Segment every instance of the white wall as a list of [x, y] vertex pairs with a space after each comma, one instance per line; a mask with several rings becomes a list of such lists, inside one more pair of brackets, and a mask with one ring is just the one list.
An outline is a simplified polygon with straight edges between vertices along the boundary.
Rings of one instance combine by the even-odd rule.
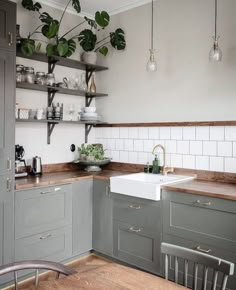
[[219, 63], [209, 63], [208, 56], [212, 43], [212, 36], [214, 32], [214, 0], [157, 0], [154, 5], [155, 25], [154, 31], [155, 35], [155, 46], [157, 50], [158, 70], [155, 74], [149, 74], [145, 70], [150, 44], [150, 27], [151, 23], [150, 4], [113, 16], [113, 27], [120, 26], [126, 31], [127, 47], [126, 52], [112, 52], [105, 61], [111, 70], [101, 75], [105, 90], [109, 92], [109, 98], [97, 100], [97, 104], [102, 110], [105, 120], [109, 122], [144, 122], [167, 121], [193, 121], [216, 120], [235, 120], [236, 95], [235, 97], [236, 87], [235, 75], [236, 67], [236, 37], [235, 33], [236, 21], [236, 0], [219, 0], [219, 23], [220, 45], [223, 51], [223, 61]]
[[[67, 162], [73, 161], [76, 155], [70, 152], [70, 146], [72, 143], [79, 145], [84, 142], [84, 136], [85, 134], [84, 125], [65, 125], [61, 124], [56, 126], [51, 138], [51, 144], [47, 146], [47, 128], [46, 124], [28, 123], [16, 123], [16, 143], [24, 146], [26, 152], [25, 157], [28, 164], [30, 164], [32, 157], [36, 155], [41, 156], [44, 164]], [[16, 102], [23, 108], [33, 108], [31, 109], [44, 108], [47, 106], [47, 93], [42, 92], [17, 89], [16, 92]], [[21, 25], [21, 36], [25, 36], [36, 27], [40, 23], [35, 14], [24, 9], [20, 5], [21, 1], [18, 1], [17, 18], [17, 23]], [[85, 99], [83, 97], [64, 95], [56, 95], [54, 101], [66, 104], [74, 104], [84, 106]], [[57, 66], [55, 72], [57, 81], [61, 81], [63, 77], [67, 77], [77, 75], [79, 76], [81, 72], [73, 69]], [[42, 71], [47, 72], [47, 64], [30, 60], [18, 58], [16, 63], [34, 67], [36, 71]], [[65, 17], [63, 24], [63, 31], [68, 30], [82, 20], [78, 17], [70, 14]], [[44, 5], [43, 8], [49, 13], [55, 17], [59, 18], [62, 12]], [[94, 142], [94, 131], [92, 130], [89, 137], [89, 142]], [[79, 60], [80, 51], [78, 50], [72, 57]]]

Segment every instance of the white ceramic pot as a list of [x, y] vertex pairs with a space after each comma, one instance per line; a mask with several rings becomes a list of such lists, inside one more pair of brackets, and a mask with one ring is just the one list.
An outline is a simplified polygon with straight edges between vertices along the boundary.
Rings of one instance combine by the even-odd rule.
[[83, 52], [81, 55], [81, 60], [84, 62], [91, 64], [96, 64], [97, 60], [97, 53], [95, 52]]

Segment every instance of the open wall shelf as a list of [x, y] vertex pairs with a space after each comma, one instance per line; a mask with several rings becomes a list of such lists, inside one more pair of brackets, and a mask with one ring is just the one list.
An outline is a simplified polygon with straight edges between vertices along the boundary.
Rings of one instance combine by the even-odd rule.
[[[48, 63], [48, 73], [52, 73], [54, 70], [56, 65], [62, 66], [85, 71], [86, 77], [86, 82], [88, 86], [89, 81], [93, 73], [107, 70], [108, 68], [103, 66], [90, 64], [79, 61], [61, 57], [58, 56], [48, 57], [44, 54], [38, 53], [34, 53], [30, 58], [22, 54], [21, 51], [17, 51], [15, 56], [19, 57], [42, 62]], [[43, 86], [35, 84], [21, 83], [17, 83], [16, 87], [20, 89], [34, 90], [39, 91], [43, 91], [48, 93], [48, 108], [52, 103], [56, 93], [70, 95], [81, 96], [85, 96], [85, 106], [90, 106], [93, 98], [98, 97], [104, 97], [109, 95], [102, 93], [91, 94], [83, 92], [79, 90], [74, 90], [49, 86]], [[103, 123], [99, 122], [88, 121], [84, 122], [80, 121], [79, 122], [55, 120], [29, 120], [17, 119], [16, 122], [47, 123], [47, 143], [50, 144], [50, 138], [55, 126], [56, 125], [61, 123], [68, 124], [85, 124], [85, 143], [89, 142], [88, 141], [88, 137], [92, 127]]]

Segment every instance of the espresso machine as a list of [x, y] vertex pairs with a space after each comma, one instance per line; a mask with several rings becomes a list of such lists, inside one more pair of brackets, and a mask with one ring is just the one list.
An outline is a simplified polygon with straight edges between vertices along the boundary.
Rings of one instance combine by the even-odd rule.
[[23, 159], [25, 152], [23, 146], [17, 145], [15, 145], [15, 178], [24, 177], [26, 177], [28, 175], [27, 170], [25, 159]]

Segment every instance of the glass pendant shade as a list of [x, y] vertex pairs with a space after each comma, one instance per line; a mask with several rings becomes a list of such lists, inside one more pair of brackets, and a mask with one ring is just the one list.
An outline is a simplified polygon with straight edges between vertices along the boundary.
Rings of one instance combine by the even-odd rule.
[[215, 40], [212, 48], [210, 51], [209, 56], [209, 60], [212, 62], [220, 62], [222, 59], [222, 52], [218, 44], [218, 42], [219, 41]]
[[148, 72], [155, 72], [157, 69], [157, 63], [155, 59], [155, 51], [152, 49], [150, 49], [150, 56], [148, 61], [147, 66], [146, 68]]

